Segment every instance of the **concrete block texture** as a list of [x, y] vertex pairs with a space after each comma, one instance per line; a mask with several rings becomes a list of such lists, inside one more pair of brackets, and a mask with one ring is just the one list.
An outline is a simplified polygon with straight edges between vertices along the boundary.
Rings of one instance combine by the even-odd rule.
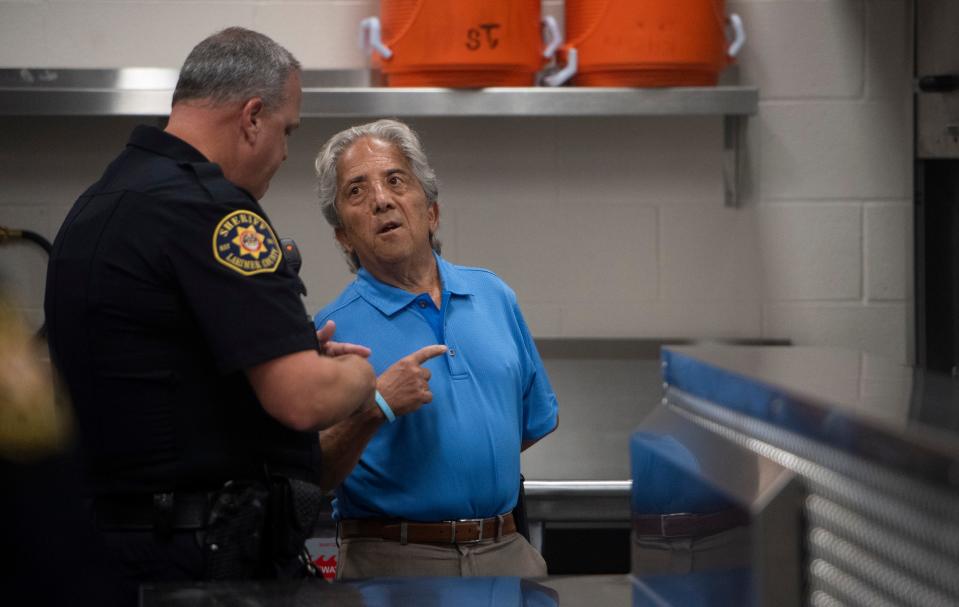
[[783, 200], [888, 198], [903, 199], [911, 196], [911, 113], [908, 105], [895, 102], [875, 102], [799, 101], [761, 103], [760, 115], [755, 119], [760, 130], [759, 189], [761, 197], [766, 200]]
[[48, 49], [47, 66], [81, 68], [143, 67], [180, 67], [192, 47], [203, 38], [216, 31], [234, 25], [253, 27], [254, 4], [238, 2], [229, 3], [201, 1], [183, 2], [74, 2], [51, 1], [45, 27], [45, 42]]
[[47, 45], [41, 42], [45, 37], [44, 24], [48, 11], [48, 5], [37, 2], [21, 2], [2, 1], [0, 5], [0, 66], [9, 67], [50, 66]]
[[860, 300], [862, 296], [862, 231], [861, 206], [857, 203], [837, 203], [814, 202], [765, 204], [758, 209], [762, 270], [767, 300]]
[[604, 118], [556, 120], [556, 179], [559, 201], [575, 201], [601, 198], [626, 192], [634, 200], [645, 203], [684, 203], [721, 204], [723, 190], [721, 153], [723, 140], [722, 117]]
[[590, 202], [588, 206], [561, 204], [530, 204], [510, 205], [508, 201], [474, 199], [472, 204], [465, 205], [457, 211], [457, 260], [465, 265], [483, 266], [493, 270], [514, 287], [523, 301], [582, 303], [593, 301], [631, 301], [655, 299], [657, 293], [656, 234], [656, 208], [635, 205]]
[[911, 363], [912, 354], [911, 337], [912, 332], [908, 305], [903, 303], [875, 304], [816, 303], [771, 303], [764, 306], [763, 315], [764, 337], [789, 339], [797, 345], [819, 345], [843, 347], [880, 355], [905, 364]]
[[564, 312], [561, 304], [556, 304], [520, 301], [521, 311], [532, 334], [538, 337], [563, 337], [562, 320]]
[[852, 98], [862, 95], [864, 77], [863, 60], [865, 37], [865, 13], [863, 0], [838, 0], [807, 2], [787, 1], [746, 1], [732, 2], [727, 5], [727, 12], [740, 14], [748, 38], [739, 58], [741, 82], [758, 86], [762, 99], [805, 98]]
[[913, 296], [913, 266], [914, 262], [913, 249], [913, 208], [910, 200], [884, 203], [867, 203], [864, 208], [864, 267], [866, 295], [868, 301], [899, 300], [910, 300]]
[[660, 208], [661, 240], [660, 268], [661, 298], [666, 301], [748, 302], [757, 299], [761, 295], [762, 273], [759, 226], [756, 221], [757, 215], [754, 208], [730, 208], [713, 203], [704, 205], [665, 205]]
[[356, 69], [370, 67], [369, 58], [360, 50], [358, 31], [360, 21], [364, 18], [378, 14], [379, 4], [376, 0], [342, 1], [315, 1], [309, 2], [261, 2], [254, 6], [252, 25], [254, 29], [272, 37], [289, 49], [304, 65], [314, 69]]
[[591, 303], [565, 305], [562, 326], [562, 337], [592, 337], [613, 338], [636, 337], [673, 338], [677, 337], [710, 339], [715, 338], [754, 338], [762, 334], [762, 304], [758, 300], [724, 301], [659, 300], [647, 302], [621, 302], [599, 301]]
[[868, 99], [896, 99], [907, 103], [911, 102], [912, 56], [911, 50], [913, 42], [911, 8], [914, 3], [901, 0], [867, 0], [866, 8], [865, 94]]
[[558, 149], [556, 130], [561, 127], [564, 121], [544, 119], [507, 118], [501, 119], [482, 118], [463, 120], [448, 118], [428, 118], [408, 121], [419, 134], [437, 174], [439, 185], [439, 199], [445, 209], [464, 206], [464, 199], [497, 201], [503, 205], [519, 205], [557, 200], [560, 185], [556, 172]]

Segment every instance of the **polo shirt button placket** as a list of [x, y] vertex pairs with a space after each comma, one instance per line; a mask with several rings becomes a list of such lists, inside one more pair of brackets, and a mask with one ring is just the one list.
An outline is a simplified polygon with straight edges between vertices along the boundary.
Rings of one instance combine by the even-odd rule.
[[459, 354], [459, 349], [454, 341], [447, 340], [446, 344], [448, 348], [446, 359], [452, 377], [461, 379], [468, 376], [468, 371], [465, 367], [466, 360]]

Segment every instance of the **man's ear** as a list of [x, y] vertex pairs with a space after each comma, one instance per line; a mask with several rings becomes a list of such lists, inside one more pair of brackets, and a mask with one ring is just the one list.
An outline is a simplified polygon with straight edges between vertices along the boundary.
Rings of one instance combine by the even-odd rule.
[[439, 226], [439, 222], [440, 212], [438, 200], [430, 206], [427, 213], [430, 227], [430, 233], [433, 234], [438, 230]]
[[241, 112], [241, 128], [247, 141], [252, 143], [259, 134], [263, 112], [263, 100], [257, 96], [249, 99], [243, 104]]
[[353, 248], [346, 233], [345, 229], [341, 227], [337, 227], [334, 231], [336, 239], [346, 254], [352, 254]]

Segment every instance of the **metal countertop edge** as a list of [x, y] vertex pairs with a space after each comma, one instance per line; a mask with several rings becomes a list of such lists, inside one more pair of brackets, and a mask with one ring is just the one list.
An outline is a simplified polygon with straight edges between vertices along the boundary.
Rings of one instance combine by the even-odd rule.
[[545, 480], [526, 480], [524, 484], [525, 493], [527, 497], [595, 496], [628, 497], [631, 490], [632, 480], [616, 480], [595, 481], [581, 480], [567, 481]]

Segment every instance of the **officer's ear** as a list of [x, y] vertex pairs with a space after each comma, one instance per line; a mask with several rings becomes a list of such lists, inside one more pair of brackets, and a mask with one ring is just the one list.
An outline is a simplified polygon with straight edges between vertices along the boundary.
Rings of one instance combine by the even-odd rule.
[[247, 100], [242, 107], [241, 116], [241, 127], [246, 140], [250, 142], [254, 142], [259, 131], [261, 118], [262, 119], [264, 107], [261, 97], [254, 97]]

